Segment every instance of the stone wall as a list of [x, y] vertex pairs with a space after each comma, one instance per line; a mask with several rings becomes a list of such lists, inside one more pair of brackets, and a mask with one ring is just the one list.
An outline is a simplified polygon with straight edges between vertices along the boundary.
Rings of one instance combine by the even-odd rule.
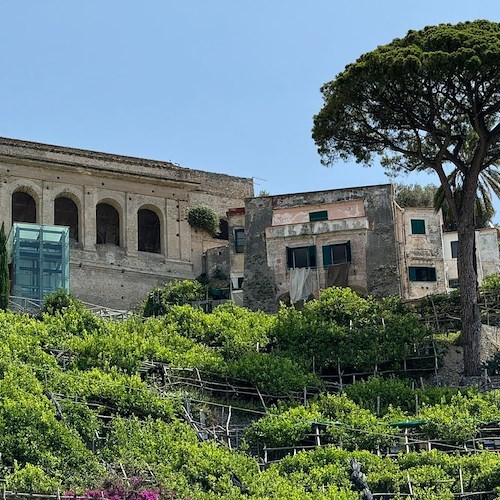
[[243, 290], [245, 307], [255, 310], [261, 310], [267, 312], [275, 312], [277, 308], [277, 301], [274, 271], [268, 264], [265, 228], [272, 225], [273, 207], [273, 197], [259, 197], [245, 200], [245, 254]]
[[[409, 299], [419, 298], [434, 293], [442, 293], [446, 291], [446, 275], [443, 256], [443, 236], [442, 229], [443, 223], [441, 214], [430, 207], [408, 207], [403, 209], [398, 208], [397, 222], [398, 226], [398, 239], [400, 243], [400, 254], [402, 297]], [[436, 281], [411, 281], [409, 273], [409, 267], [426, 267], [435, 269]], [[425, 234], [412, 234], [412, 220], [424, 220]]]
[[[377, 296], [397, 295], [399, 291], [399, 275], [392, 200], [393, 194], [391, 185], [363, 187], [257, 198], [246, 200], [245, 208], [246, 216], [245, 279], [244, 287], [245, 303], [249, 308], [276, 311], [279, 297], [284, 295], [289, 289], [290, 277], [286, 257], [286, 246], [296, 247], [313, 245], [317, 247], [318, 260], [316, 268], [312, 273], [313, 286], [317, 289], [325, 288], [325, 272], [320, 251], [322, 246], [350, 242], [352, 258], [349, 274], [349, 286]], [[308, 213], [318, 210], [327, 210], [329, 221], [309, 222]]]
[[[80, 298], [91, 303], [125, 310], [142, 301], [150, 287], [176, 278], [193, 279], [202, 272], [202, 255], [207, 249], [228, 244], [212, 237], [203, 231], [193, 230], [187, 222], [187, 207], [203, 203], [213, 206], [223, 218], [228, 206], [241, 206], [245, 197], [253, 196], [253, 183], [250, 179], [187, 169], [171, 163], [95, 152], [0, 138], [0, 214], [8, 232], [12, 221], [12, 194], [19, 191], [28, 193], [36, 202], [36, 223], [54, 225], [54, 200], [60, 197], [71, 198], [78, 210], [79, 239], [72, 244], [70, 288]], [[105, 202], [119, 211], [120, 246], [96, 244], [96, 205]], [[160, 223], [160, 254], [138, 251], [138, 209], [149, 209], [157, 215]]]

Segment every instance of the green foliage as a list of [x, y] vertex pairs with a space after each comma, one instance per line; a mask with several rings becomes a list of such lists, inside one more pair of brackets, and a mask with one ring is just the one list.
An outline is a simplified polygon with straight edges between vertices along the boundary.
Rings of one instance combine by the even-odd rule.
[[312, 367], [313, 361], [317, 370], [336, 369], [339, 362], [343, 368], [347, 367], [359, 370], [373, 370], [374, 366], [390, 360], [400, 360], [412, 354], [415, 348], [423, 343], [429, 332], [421, 324], [417, 316], [404, 307], [398, 299], [386, 299], [377, 301], [371, 297], [363, 298], [350, 289], [333, 287], [324, 291], [319, 300], [314, 300], [306, 303], [301, 311], [282, 306], [277, 316], [274, 331], [277, 347], [285, 354], [296, 360], [302, 359], [305, 366]]
[[185, 304], [196, 301], [204, 300], [206, 297], [206, 287], [197, 281], [182, 280], [174, 280], [161, 287], [155, 288], [148, 293], [144, 307], [143, 314], [145, 317], [165, 315], [172, 306]]
[[46, 313], [54, 316], [57, 313], [63, 313], [67, 309], [71, 309], [80, 312], [86, 311], [83, 304], [71, 294], [67, 293], [64, 289], [58, 289], [58, 290], [44, 297], [44, 303], [42, 309], [42, 313]]
[[192, 227], [201, 229], [206, 231], [213, 236], [220, 234], [220, 219], [218, 214], [213, 208], [207, 205], [202, 204], [188, 208], [188, 222]]
[[21, 467], [16, 461], [14, 465], [14, 471], [5, 477], [5, 485], [7, 490], [43, 494], [55, 494], [61, 486], [61, 482], [49, 475], [40, 467], [27, 463]]
[[496, 273], [490, 275], [483, 279], [481, 286], [481, 290], [484, 291], [489, 292], [500, 293], [500, 273]]
[[413, 389], [411, 380], [396, 378], [397, 377], [385, 378], [374, 376], [365, 381], [360, 381], [345, 387], [345, 394], [358, 405], [375, 413], [379, 410], [380, 415], [384, 415], [389, 411], [391, 407], [400, 409], [404, 413], [410, 414], [416, 412], [416, 405], [427, 405], [429, 406], [442, 403], [450, 403], [454, 395], [459, 391], [455, 388], [443, 387], [432, 387]]
[[433, 184], [424, 185], [414, 184], [407, 185], [403, 184], [395, 184], [395, 201], [402, 207], [434, 207], [434, 197], [438, 187]]
[[259, 389], [276, 396], [285, 395], [298, 392], [302, 390], [306, 387], [319, 386], [319, 380], [315, 375], [306, 373], [299, 365], [289, 358], [273, 354], [253, 352], [243, 355], [237, 360], [228, 362], [227, 366], [228, 374], [236, 378], [244, 379], [250, 383], [256, 385]]
[[136, 419], [124, 419], [118, 418], [113, 421], [103, 455], [108, 461], [119, 460], [127, 469], [146, 474], [152, 471], [168, 480], [169, 487], [185, 495], [195, 492], [210, 492], [216, 497], [229, 497], [238, 493], [231, 481], [231, 476], [235, 475], [241, 478], [258, 473], [258, 469], [255, 461], [239, 453], [230, 451], [211, 442], [199, 442], [194, 432], [187, 424], [176, 422], [168, 425], [159, 420], [148, 419], [142, 422]]
[[10, 293], [10, 283], [8, 266], [7, 241], [7, 237], [6, 237], [4, 224], [3, 221], [0, 230], [0, 310], [6, 310], [8, 306], [9, 297]]
[[[369, 163], [378, 156], [383, 166], [392, 173], [424, 171], [436, 173], [440, 180], [443, 194], [458, 230], [460, 246], [472, 248], [474, 235], [470, 228], [491, 209], [490, 189], [499, 192], [500, 135], [498, 102], [500, 97], [500, 81], [498, 69], [500, 54], [500, 23], [483, 20], [455, 24], [441, 24], [410, 32], [406, 35], [361, 56], [356, 62], [347, 66], [336, 78], [322, 87], [324, 102], [322, 109], [314, 118], [313, 136], [324, 164], [331, 164], [340, 159], [354, 158], [358, 163]], [[471, 300], [471, 312], [463, 312], [464, 350], [464, 373], [469, 375], [480, 375], [480, 322], [475, 320], [478, 310]], [[473, 293], [477, 280], [473, 252], [459, 252], [460, 285], [464, 293]]]
[[[139, 494], [135, 478], [151, 478], [147, 490], [176, 498], [241, 498], [352, 499], [360, 497], [350, 478], [350, 459], [359, 460], [372, 492], [408, 493], [408, 473], [411, 479], [415, 498], [449, 498], [452, 491], [458, 493], [456, 480], [459, 467], [469, 488], [484, 491], [494, 488], [500, 480], [500, 457], [485, 453], [474, 456], [449, 456], [439, 452], [415, 453], [387, 460], [370, 452], [397, 443], [402, 431], [388, 424], [405, 419], [426, 421], [419, 429], [422, 438], [438, 438], [461, 447], [487, 422], [500, 419], [498, 391], [485, 394], [440, 388], [412, 389], [409, 381], [376, 377], [347, 387], [344, 395], [320, 395], [304, 407], [292, 399], [271, 409], [263, 418], [254, 421], [245, 434], [248, 445], [275, 447], [314, 445], [317, 425], [322, 443], [331, 446], [289, 456], [259, 473], [257, 459], [209, 441], [201, 443], [193, 429], [178, 417], [183, 414], [181, 393], [162, 393], [141, 369], [144, 360], [160, 361], [172, 367], [197, 367], [215, 380], [231, 376], [277, 396], [291, 395], [309, 385], [321, 386], [318, 378], [307, 370], [307, 357], [300, 354], [300, 345], [327, 367], [337, 357], [347, 364], [350, 355], [363, 367], [370, 355], [376, 360], [407, 352], [426, 335], [412, 314], [396, 300], [377, 301], [356, 296], [351, 290], [332, 289], [300, 311], [283, 308], [275, 318], [226, 303], [209, 314], [188, 305], [174, 305], [160, 318], [133, 318], [120, 322], [101, 320], [62, 295], [38, 319], [0, 311], [0, 458], [8, 488], [39, 493], [68, 489], [99, 497], [101, 491]], [[132, 482], [130, 488], [104, 469], [104, 464], [121, 464]], [[419, 400], [419, 415], [414, 414], [415, 394]], [[366, 349], [369, 354], [354, 354], [355, 349]], [[379, 396], [381, 417], [375, 416]], [[322, 347], [313, 343], [325, 337]]]

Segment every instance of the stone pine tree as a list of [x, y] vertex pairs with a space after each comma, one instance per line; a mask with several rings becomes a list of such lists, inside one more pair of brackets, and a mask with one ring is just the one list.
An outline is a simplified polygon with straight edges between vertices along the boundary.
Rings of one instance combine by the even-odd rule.
[[2, 223], [0, 230], [0, 310], [6, 310], [8, 306], [9, 295], [10, 291], [10, 285], [8, 265], [7, 244], [7, 239], [6, 237], [4, 223]]
[[496, 173], [500, 162], [500, 23], [481, 20], [453, 25], [443, 24], [409, 32], [406, 36], [361, 56], [355, 63], [349, 65], [334, 80], [321, 87], [325, 103], [314, 119], [313, 136], [324, 164], [329, 165], [339, 159], [354, 158], [357, 162], [369, 164], [378, 155], [383, 166], [397, 172], [429, 171], [436, 173], [458, 231], [458, 263], [464, 346], [464, 365], [466, 375], [477, 375], [480, 371], [481, 318], [478, 303], [478, 290], [474, 251], [474, 208], [480, 175], [487, 173]]

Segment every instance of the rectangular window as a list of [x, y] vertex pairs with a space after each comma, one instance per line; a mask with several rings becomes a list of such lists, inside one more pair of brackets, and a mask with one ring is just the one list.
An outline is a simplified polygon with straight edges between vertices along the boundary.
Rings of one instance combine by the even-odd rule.
[[238, 277], [237, 279], [238, 289], [241, 289], [243, 284], [244, 278], [242, 277]]
[[411, 230], [412, 234], [426, 234], [425, 227], [425, 220], [421, 219], [411, 219]]
[[351, 254], [350, 241], [340, 244], [335, 244], [324, 246], [322, 247], [323, 255], [323, 266], [326, 267], [334, 264], [338, 264], [347, 262], [351, 262]]
[[436, 276], [436, 272], [435, 268], [431, 267], [423, 267], [409, 266], [409, 277], [410, 281], [416, 281], [433, 282], [437, 281]]
[[458, 241], [452, 241], [451, 244], [451, 255], [453, 259], [457, 258], [458, 254]]
[[314, 245], [312, 246], [291, 248], [287, 247], [287, 268], [299, 268], [316, 267], [316, 248]]
[[459, 288], [459, 280], [457, 279], [450, 279], [448, 284], [449, 288]]
[[327, 209], [322, 211], [310, 212], [309, 214], [309, 218], [310, 222], [324, 221], [328, 220], [328, 213]]
[[244, 229], [235, 229], [234, 231], [235, 243], [235, 252], [238, 253], [244, 253], [245, 237]]

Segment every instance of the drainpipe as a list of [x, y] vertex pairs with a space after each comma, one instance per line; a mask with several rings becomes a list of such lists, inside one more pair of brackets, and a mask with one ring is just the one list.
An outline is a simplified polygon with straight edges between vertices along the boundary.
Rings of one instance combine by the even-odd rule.
[[[407, 276], [406, 267], [407, 269], [405, 251], [404, 251], [406, 240], [406, 234], [404, 216], [404, 209], [398, 205], [395, 199], [393, 199], [393, 214], [395, 222], [396, 222], [395, 227], [396, 238], [397, 244], [396, 243], [397, 261], [400, 279], [398, 284], [400, 297], [405, 298], [404, 295], [405, 292], [403, 284], [403, 279], [406, 286], [407, 280]], [[402, 222], [401, 227], [401, 236], [403, 240], [401, 243], [399, 236], [400, 236], [398, 228], [399, 222], [396, 217], [397, 217], [396, 209], [401, 213]], [[403, 269], [401, 269], [401, 262], [403, 265]], [[401, 251], [401, 246], [404, 248]], [[409, 284], [408, 286], [408, 292], [409, 290]]]

